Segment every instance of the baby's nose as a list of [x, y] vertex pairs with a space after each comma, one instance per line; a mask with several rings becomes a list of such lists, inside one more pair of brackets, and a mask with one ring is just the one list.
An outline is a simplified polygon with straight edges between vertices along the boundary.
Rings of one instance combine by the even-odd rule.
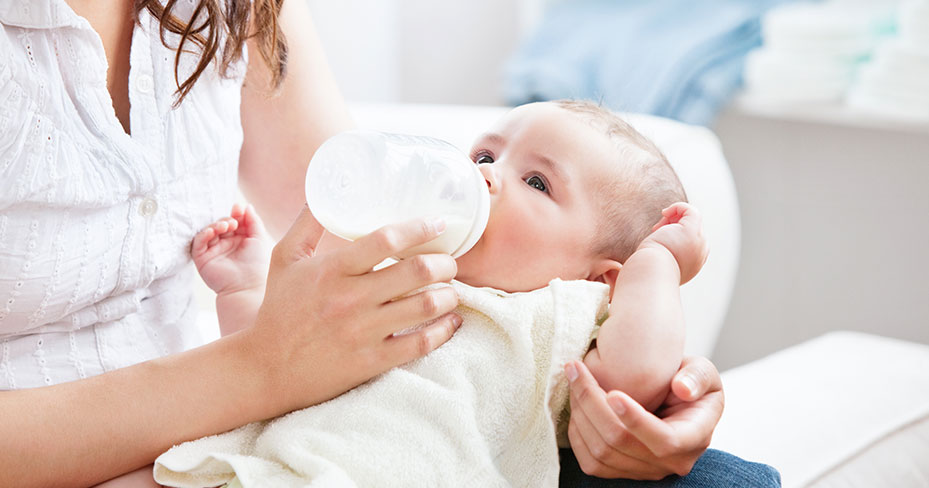
[[500, 181], [497, 173], [492, 163], [487, 163], [478, 165], [478, 168], [484, 177], [487, 184], [489, 192], [493, 194], [499, 191], [500, 187]]

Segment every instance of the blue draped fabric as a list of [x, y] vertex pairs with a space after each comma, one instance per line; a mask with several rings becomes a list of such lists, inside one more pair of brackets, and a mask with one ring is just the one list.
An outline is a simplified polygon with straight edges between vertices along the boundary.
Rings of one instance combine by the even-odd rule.
[[761, 45], [760, 19], [765, 11], [787, 0], [571, 0], [555, 3], [549, 8], [536, 30], [523, 44], [506, 67], [504, 93], [508, 102], [515, 105], [535, 101], [563, 98], [583, 98], [596, 100], [615, 110], [649, 113], [701, 125], [710, 125], [718, 112], [733, 93], [740, 87], [745, 56], [751, 49]]

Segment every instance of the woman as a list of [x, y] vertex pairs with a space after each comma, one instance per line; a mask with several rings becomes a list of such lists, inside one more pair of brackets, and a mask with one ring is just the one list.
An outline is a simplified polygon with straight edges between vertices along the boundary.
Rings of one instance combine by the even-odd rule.
[[[324, 401], [392, 367], [428, 353], [449, 338], [459, 323], [454, 296], [428, 291], [397, 301], [377, 299], [374, 290], [393, 290], [393, 298], [454, 276], [454, 261], [449, 257], [428, 271], [402, 263], [389, 274], [369, 271], [381, 259], [433, 238], [436, 231], [418, 221], [392, 226], [336, 251], [315, 255], [321, 229], [303, 208], [302, 179], [307, 161], [323, 139], [352, 125], [315, 37], [304, 2], [269, 1], [149, 1], [35, 0], [0, 4], [0, 300], [0, 389], [0, 430], [0, 486], [87, 486], [146, 465], [171, 445]], [[675, 379], [674, 392], [689, 403], [670, 401], [663, 420], [607, 394], [583, 371], [576, 371], [572, 395], [572, 444], [583, 471], [603, 476], [656, 479], [672, 473], [686, 474], [703, 452], [723, 408], [718, 373], [707, 360], [687, 362]], [[264, 304], [253, 327], [201, 347], [191, 322], [188, 244], [194, 232], [228, 210], [232, 200], [236, 163], [242, 188], [277, 236], [296, 220], [274, 250]], [[411, 335], [392, 337], [391, 333], [429, 320], [432, 324]], [[248, 43], [247, 72], [240, 48]]]

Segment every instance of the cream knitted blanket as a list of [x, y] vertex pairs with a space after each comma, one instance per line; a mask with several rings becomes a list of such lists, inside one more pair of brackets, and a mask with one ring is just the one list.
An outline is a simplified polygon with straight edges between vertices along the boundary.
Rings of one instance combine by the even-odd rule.
[[451, 340], [423, 358], [390, 371], [330, 401], [268, 421], [250, 424], [232, 431], [178, 445], [157, 458], [153, 474], [160, 484], [185, 487], [216, 486], [234, 479], [244, 487], [424, 487], [557, 486], [559, 466], [555, 426], [565, 427], [569, 388], [562, 372], [564, 362], [582, 357], [607, 310], [608, 287], [598, 282], [553, 280], [546, 288], [526, 293], [507, 293], [455, 283], [464, 324]]

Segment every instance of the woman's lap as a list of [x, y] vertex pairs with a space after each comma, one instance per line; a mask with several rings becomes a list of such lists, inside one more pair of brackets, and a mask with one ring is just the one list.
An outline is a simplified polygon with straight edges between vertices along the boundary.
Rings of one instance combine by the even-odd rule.
[[768, 488], [781, 487], [780, 476], [777, 470], [768, 465], [746, 461], [726, 452], [710, 449], [704, 453], [686, 477], [670, 476], [658, 481], [609, 480], [592, 477], [582, 472], [571, 449], [560, 449], [561, 463], [560, 487], [565, 488], [686, 488], [709, 487], [749, 487]]

